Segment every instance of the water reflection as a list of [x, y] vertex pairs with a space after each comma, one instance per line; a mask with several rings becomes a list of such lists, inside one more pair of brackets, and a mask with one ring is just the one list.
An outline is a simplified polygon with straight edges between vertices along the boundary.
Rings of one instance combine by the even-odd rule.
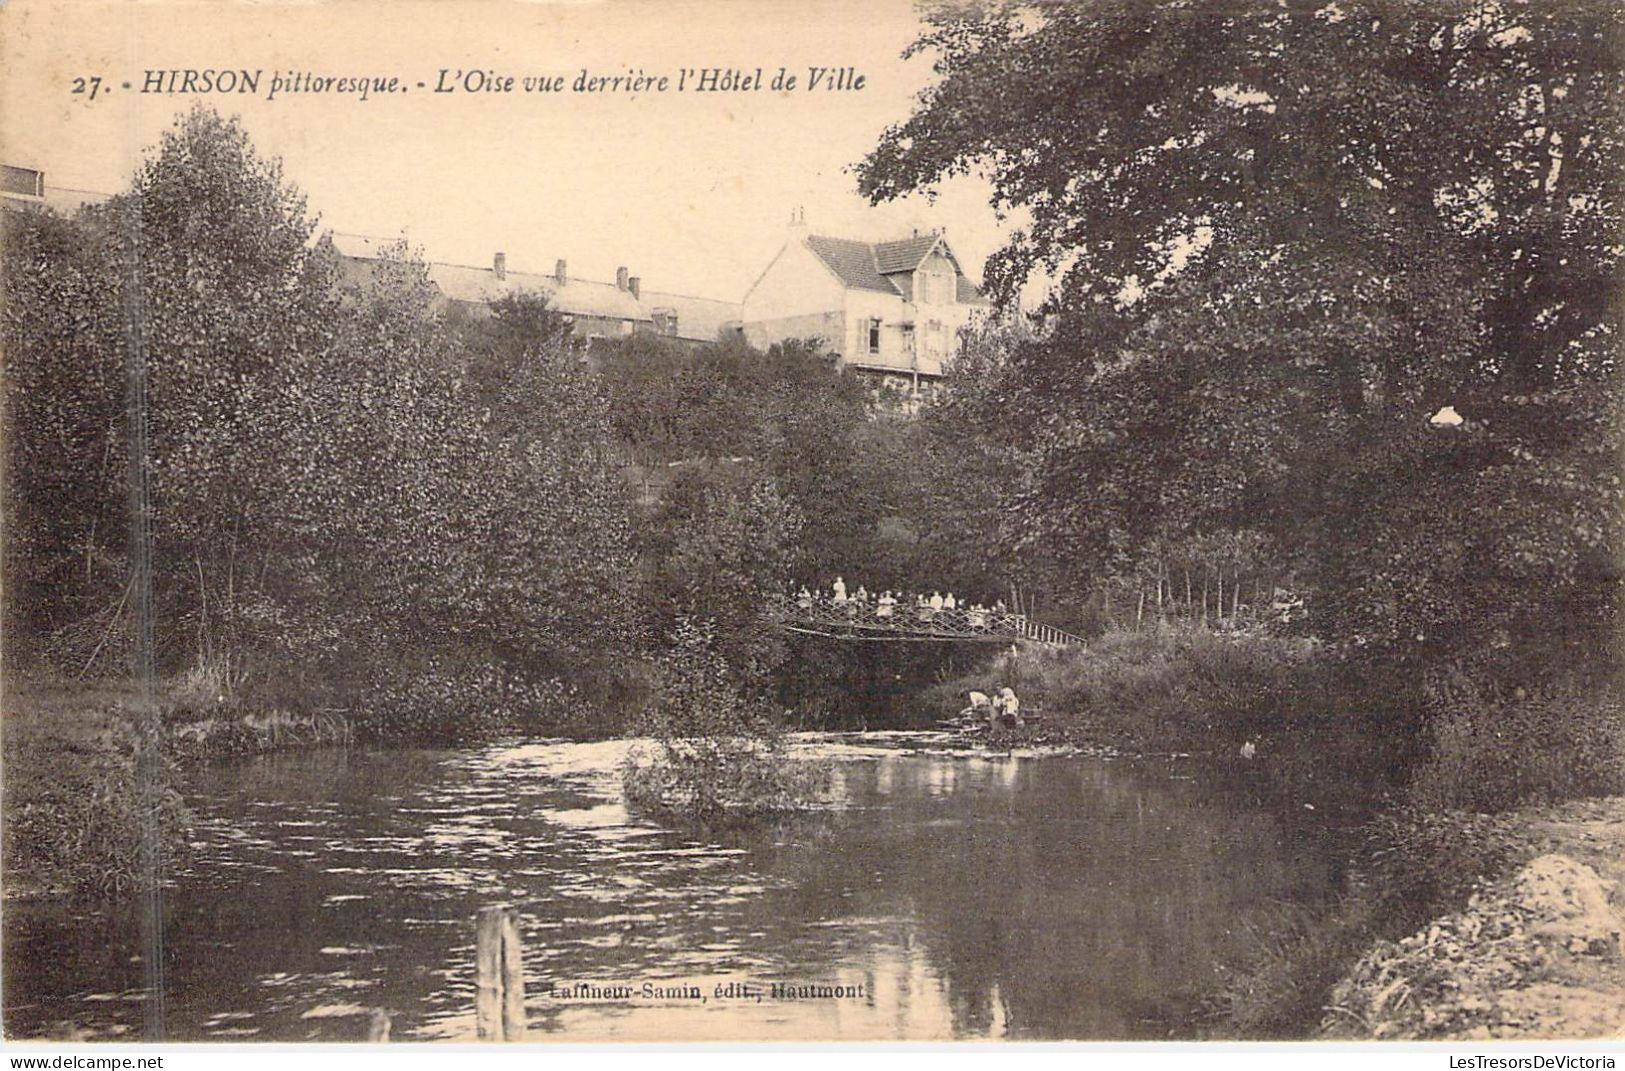
[[[855, 736], [808, 747], [834, 759], [843, 808], [821, 819], [712, 844], [629, 816], [620, 801], [616, 769], [626, 745], [541, 743], [471, 752], [341, 752], [275, 757], [202, 772], [193, 798], [203, 819], [197, 864], [166, 897], [168, 1031], [173, 1039], [335, 1040], [362, 1036], [370, 1009], [388, 1008], [401, 1039], [461, 1039], [473, 1034], [473, 912], [497, 900], [521, 904], [532, 1033], [575, 1040], [897, 1038], [1140, 1038], [1190, 1034], [1189, 1008], [1244, 914], [1263, 903], [1321, 895], [1331, 878], [1314, 837], [1238, 799], [1215, 778], [1073, 757], [1013, 757], [903, 751]], [[134, 918], [23, 904], [6, 914], [5, 1025], [11, 1036], [133, 1037], [140, 1033], [143, 976]], [[841, 986], [840, 999], [771, 999], [774, 986]], [[576, 996], [630, 986], [630, 999]]]

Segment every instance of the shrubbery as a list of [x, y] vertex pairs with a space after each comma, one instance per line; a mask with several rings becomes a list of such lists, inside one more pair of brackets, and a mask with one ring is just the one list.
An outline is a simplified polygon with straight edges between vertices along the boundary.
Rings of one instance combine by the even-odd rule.
[[934, 713], [945, 715], [961, 708], [965, 689], [1010, 684], [1026, 706], [1043, 708], [1046, 727], [1093, 736], [1112, 743], [1166, 747], [1189, 745], [1198, 735], [1210, 741], [1212, 732], [1241, 734], [1264, 726], [1279, 728], [1284, 722], [1319, 712], [1314, 670], [1301, 643], [1260, 632], [1218, 632], [1198, 625], [1166, 624], [1141, 631], [1111, 630], [1086, 647], [1026, 649], [999, 657], [986, 672], [942, 683], [927, 694]]
[[[86, 743], [28, 748], [7, 737], [5, 800], [5, 857], [8, 880], [23, 877], [44, 887], [108, 894], [143, 888], [183, 863], [188, 856], [191, 815], [177, 789], [174, 762], [127, 723], [115, 722], [111, 728]], [[143, 830], [156, 831], [150, 859], [143, 844]], [[145, 748], [154, 749], [149, 760], [141, 760]]]
[[1477, 688], [1446, 701], [1429, 722], [1430, 745], [1427, 757], [1416, 769], [1410, 795], [1424, 809], [1459, 808], [1473, 811], [1498, 812], [1522, 805], [1625, 792], [1625, 710], [1616, 694], [1567, 690], [1548, 695], [1495, 696]]
[[809, 809], [819, 804], [829, 771], [825, 764], [788, 756], [779, 721], [763, 700], [747, 694], [716, 647], [712, 627], [685, 620], [678, 623], [671, 655], [664, 661], [662, 689], [643, 726], [654, 741], [649, 751], [637, 747], [628, 757], [622, 771], [625, 796], [632, 806], [669, 819], [712, 827], [744, 823]]
[[1221, 965], [1219, 983], [1207, 1002], [1218, 1034], [1248, 1038], [1303, 1037], [1322, 1021], [1329, 992], [1374, 942], [1410, 934], [1429, 919], [1460, 909], [1474, 892], [1526, 862], [1536, 851], [1507, 818], [1458, 811], [1432, 812], [1409, 805], [1380, 815], [1366, 826], [1361, 843], [1355, 848], [1347, 890], [1340, 897], [1320, 906], [1281, 906], [1268, 909], [1244, 927], [1246, 944], [1235, 961]]
[[478, 742], [503, 733], [563, 724], [580, 701], [573, 689], [557, 679], [525, 680], [488, 661], [458, 663], [434, 658], [415, 668], [394, 668], [376, 674], [356, 718], [357, 732], [365, 739], [386, 743], [423, 742], [450, 745]]

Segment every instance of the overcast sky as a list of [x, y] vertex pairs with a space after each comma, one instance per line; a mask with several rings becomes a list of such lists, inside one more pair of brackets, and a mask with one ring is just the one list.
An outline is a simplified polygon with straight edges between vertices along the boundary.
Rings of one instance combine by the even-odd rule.
[[[260, 94], [206, 97], [223, 112], [239, 115], [260, 151], [279, 156], [325, 228], [375, 235], [407, 234], [431, 259], [483, 265], [502, 249], [511, 269], [549, 271], [561, 256], [578, 276], [608, 279], [624, 264], [650, 288], [738, 300], [781, 243], [792, 208], [802, 204], [814, 232], [877, 239], [943, 226], [974, 279], [1001, 236], [980, 182], [958, 181], [932, 206], [922, 198], [873, 209], [857, 196], [850, 168], [932, 80], [929, 55], [899, 59], [921, 26], [907, 0], [804, 2], [769, 0], [605, 0], [585, 3], [331, 0], [326, 3], [125, 3], [117, 6], [18, 0], [7, 6], [0, 138], [6, 162], [44, 169], [48, 184], [113, 192], [126, 184], [136, 159], [195, 97], [138, 93], [148, 68], [262, 68]], [[787, 68], [805, 82], [808, 65], [859, 68], [867, 83], [859, 92], [740, 93], [439, 95], [430, 92], [441, 69], [493, 69], [516, 77], [624, 73], [628, 67], [673, 76], [683, 67]], [[330, 75], [399, 75], [409, 92], [364, 101], [341, 94], [263, 100], [272, 72], [293, 70]], [[116, 87], [95, 102], [70, 92], [72, 78], [98, 73]]]

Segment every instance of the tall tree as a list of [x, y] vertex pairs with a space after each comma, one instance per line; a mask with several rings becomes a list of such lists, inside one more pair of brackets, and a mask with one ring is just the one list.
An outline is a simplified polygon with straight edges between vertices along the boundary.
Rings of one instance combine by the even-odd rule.
[[[859, 171], [864, 191], [881, 200], [974, 169], [992, 178], [996, 210], [1025, 220], [988, 266], [992, 290], [1008, 303], [1032, 276], [1050, 276], [1047, 338], [1017, 347], [991, 375], [1007, 398], [1015, 444], [1030, 451], [1035, 477], [1008, 497], [1024, 528], [1016, 543], [1048, 543], [1087, 569], [1124, 570], [1157, 538], [1254, 527], [1269, 533], [1318, 585], [1317, 626], [1358, 648], [1403, 658], [1472, 653], [1509, 630], [1532, 648], [1548, 606], [1594, 637], [1607, 630], [1615, 596], [1621, 495], [1604, 466], [1619, 420], [1617, 303], [1622, 147], [1621, 17], [1607, 5], [1299, 3], [1201, 7], [1106, 0], [1084, 4], [999, 4], [941, 10], [915, 49], [935, 51], [940, 78], [910, 118], [889, 130]], [[1429, 416], [1448, 403], [1467, 420], [1455, 429], [1430, 427]]]

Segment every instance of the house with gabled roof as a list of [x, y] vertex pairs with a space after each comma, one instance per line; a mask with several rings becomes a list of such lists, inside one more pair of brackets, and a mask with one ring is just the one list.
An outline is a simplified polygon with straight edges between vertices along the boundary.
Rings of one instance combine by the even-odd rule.
[[[584, 279], [571, 273], [565, 260], [557, 260], [551, 274], [510, 270], [505, 253], [497, 252], [488, 268], [429, 260], [425, 268], [442, 304], [478, 310], [508, 295], [531, 294], [547, 297], [550, 307], [570, 318], [573, 333], [582, 340], [610, 339], [639, 334], [654, 334], [693, 347], [736, 335], [740, 307], [732, 302], [645, 289], [639, 279], [622, 266], [613, 282]], [[399, 240], [328, 231], [318, 241], [334, 254], [341, 285], [366, 285], [378, 263]]]
[[881, 377], [882, 381], [915, 393], [943, 374], [943, 365], [957, 349], [961, 329], [990, 311], [990, 303], [967, 277], [943, 233], [934, 232], [891, 241], [873, 242], [809, 234], [799, 212], [786, 242], [746, 294], [742, 311], [746, 341], [760, 349], [790, 339], [819, 338], [844, 366]]

